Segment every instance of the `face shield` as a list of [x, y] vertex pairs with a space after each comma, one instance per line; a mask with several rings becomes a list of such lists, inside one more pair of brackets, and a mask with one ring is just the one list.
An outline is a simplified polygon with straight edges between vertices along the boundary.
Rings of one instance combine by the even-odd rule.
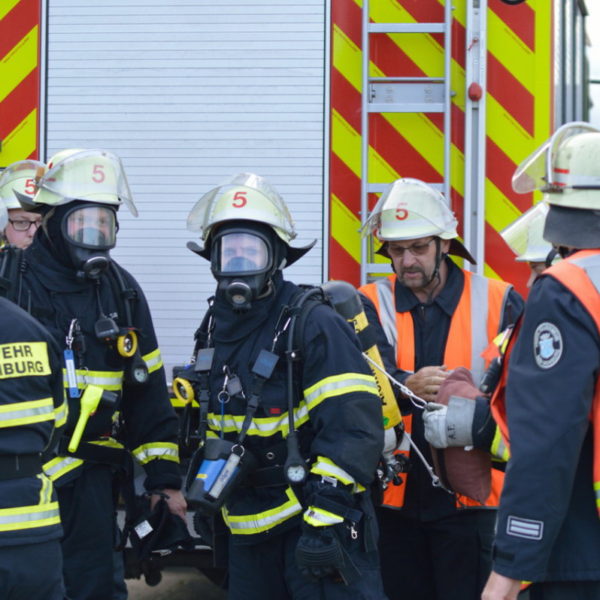
[[215, 273], [229, 276], [233, 274], [244, 275], [259, 273], [264, 272], [269, 266], [269, 253], [267, 245], [264, 240], [254, 234], [244, 233], [229, 233], [220, 237], [219, 252], [215, 267]]
[[539, 190], [546, 192], [560, 192], [566, 187], [572, 187], [574, 183], [570, 181], [569, 173], [557, 167], [557, 155], [562, 144], [569, 138], [583, 133], [598, 132], [598, 129], [585, 122], [572, 122], [564, 125], [557, 129], [550, 139], [537, 149], [521, 163], [515, 172], [512, 179], [512, 186], [515, 192], [523, 194]]
[[116, 243], [116, 217], [114, 209], [105, 206], [94, 205], [79, 207], [66, 214], [63, 223], [63, 234], [68, 243], [82, 248], [107, 250], [113, 248]]
[[545, 202], [541, 202], [529, 209], [513, 222], [501, 231], [500, 235], [515, 254], [517, 262], [544, 262], [547, 256], [552, 249], [551, 244], [543, 239], [543, 233], [544, 225], [549, 208]]
[[80, 204], [74, 208], [66, 212], [61, 223], [61, 232], [72, 263], [76, 269], [77, 278], [97, 279], [108, 268], [110, 261], [109, 251], [116, 245], [116, 233], [118, 229], [115, 208], [110, 206], [94, 204], [88, 206]]

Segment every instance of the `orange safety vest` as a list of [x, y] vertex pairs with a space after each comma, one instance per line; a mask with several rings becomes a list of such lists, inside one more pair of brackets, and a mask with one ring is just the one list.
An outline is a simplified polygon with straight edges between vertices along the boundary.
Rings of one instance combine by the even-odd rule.
[[[593, 320], [600, 336], [600, 250], [583, 250], [557, 263], [545, 271], [544, 275], [552, 276], [564, 286], [575, 296], [588, 312]], [[509, 342], [504, 358], [504, 364], [501, 378], [491, 403], [492, 414], [508, 447], [510, 442], [506, 416], [505, 399], [506, 382], [511, 351], [518, 336], [517, 327]], [[593, 471], [593, 481], [597, 510], [600, 518], [600, 376], [596, 382], [590, 415], [593, 431], [594, 462]]]
[[[482, 355], [499, 332], [509, 291], [513, 286], [502, 281], [491, 279], [464, 270], [464, 287], [458, 304], [452, 316], [444, 356], [444, 364], [450, 369], [462, 366], [471, 370], [474, 381], [480, 381], [487, 366], [485, 359]], [[396, 311], [395, 294], [396, 276], [395, 274], [360, 287], [360, 291], [368, 297], [375, 305], [384, 331], [389, 342], [395, 349], [398, 368], [412, 372], [415, 368], [414, 322], [410, 311], [400, 313]], [[404, 505], [407, 473], [401, 475], [402, 485], [390, 485], [384, 492], [382, 506], [398, 509]], [[484, 505], [497, 507], [503, 482], [504, 472], [492, 468], [492, 490]], [[457, 507], [480, 507], [480, 503], [465, 496], [457, 495]], [[411, 434], [412, 416], [406, 415], [403, 419], [406, 431]], [[403, 451], [407, 456], [410, 451]]]

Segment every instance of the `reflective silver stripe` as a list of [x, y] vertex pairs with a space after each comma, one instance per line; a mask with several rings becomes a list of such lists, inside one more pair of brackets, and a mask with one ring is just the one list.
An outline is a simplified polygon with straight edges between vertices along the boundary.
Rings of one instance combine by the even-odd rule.
[[[288, 412], [287, 411], [276, 417], [270, 418], [254, 418], [247, 432], [247, 435], [255, 435], [263, 437], [267, 437], [279, 432], [286, 436], [289, 430]], [[244, 416], [222, 415], [215, 413], [209, 413], [207, 419], [210, 426], [214, 430], [227, 432], [240, 431], [245, 417]], [[295, 425], [298, 427], [308, 420], [308, 408], [305, 402], [302, 402], [293, 412]]]
[[355, 373], [349, 373], [347, 376], [343, 375], [334, 376], [323, 380], [324, 382], [316, 387], [312, 386], [309, 393], [305, 390], [304, 397], [309, 410], [313, 408], [317, 405], [326, 397], [348, 393], [355, 391], [351, 388], [372, 388], [366, 391], [372, 391], [373, 394], [378, 395], [377, 387], [373, 376], [360, 375]]
[[49, 420], [54, 420], [54, 406], [51, 398], [40, 400], [30, 401], [0, 406], [0, 428], [5, 427], [13, 427], [17, 425], [32, 423]]
[[315, 474], [333, 476], [342, 483], [348, 485], [356, 483], [354, 478], [342, 468], [330, 462], [319, 460], [314, 464], [310, 471]]
[[46, 475], [53, 481], [59, 478], [66, 473], [82, 465], [84, 460], [72, 457], [59, 457], [44, 464], [43, 468]]
[[[79, 388], [83, 388], [88, 384], [93, 384], [112, 391], [119, 391], [122, 387], [123, 371], [108, 372], [90, 371], [83, 369], [78, 369], [76, 372]], [[66, 369], [62, 370], [65, 389], [69, 387], [66, 376]]]
[[157, 370], [163, 366], [162, 358], [159, 349], [157, 349], [143, 356], [142, 358], [146, 363], [149, 373]]
[[474, 382], [478, 385], [482, 378], [484, 373], [485, 361], [481, 354], [487, 347], [489, 343], [487, 331], [488, 311], [488, 279], [473, 273], [471, 276], [471, 296], [470, 300], [471, 312], [471, 364], [470, 368]]
[[600, 295], [600, 255], [594, 255], [583, 258], [576, 258], [570, 261], [584, 270], [592, 283]]
[[168, 443], [163, 445], [158, 443], [156, 444], [142, 446], [134, 450], [133, 453], [137, 460], [144, 464], [152, 459], [159, 458], [170, 460], [178, 460], [178, 449], [176, 445]]
[[271, 528], [279, 524], [302, 511], [302, 506], [298, 501], [291, 503], [287, 503], [282, 506], [267, 512], [264, 516], [256, 515], [236, 517], [226, 515], [226, 522], [232, 533], [247, 533], [252, 534], [261, 532]]
[[304, 521], [314, 526], [327, 526], [344, 522], [344, 518], [335, 514], [310, 505], [303, 517]]
[[[4, 529], [4, 526], [15, 524], [30, 524], [35, 521], [40, 521], [50, 519], [55, 519], [59, 517], [58, 503], [54, 502], [45, 509], [42, 509], [38, 506], [24, 507], [20, 507], [17, 509], [0, 509], [0, 530]], [[11, 514], [7, 512], [16, 510], [23, 511], [31, 508], [31, 512], [21, 512], [17, 514]]]
[[396, 313], [394, 294], [392, 288], [392, 284], [389, 278], [376, 280], [375, 284], [378, 295], [380, 308], [380, 312], [379, 316], [382, 327], [390, 345], [394, 348], [395, 355], [397, 352], [397, 336]]

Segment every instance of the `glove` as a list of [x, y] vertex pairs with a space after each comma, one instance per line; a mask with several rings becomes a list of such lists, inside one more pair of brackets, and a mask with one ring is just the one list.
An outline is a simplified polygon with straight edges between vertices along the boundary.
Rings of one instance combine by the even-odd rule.
[[440, 449], [451, 447], [464, 447], [473, 445], [472, 428], [476, 404], [473, 400], [457, 396], [451, 396], [447, 406], [431, 402], [427, 404], [423, 413], [424, 433], [426, 440], [434, 447]]
[[315, 527], [305, 524], [295, 552], [296, 561], [301, 574], [312, 581], [317, 581], [322, 578], [329, 577], [338, 578], [340, 571], [344, 566], [344, 555], [338, 539], [333, 530], [333, 526]]

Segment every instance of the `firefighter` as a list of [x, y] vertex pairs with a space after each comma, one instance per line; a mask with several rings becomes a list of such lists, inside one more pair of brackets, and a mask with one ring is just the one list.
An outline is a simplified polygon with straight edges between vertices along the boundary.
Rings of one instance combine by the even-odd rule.
[[[169, 400], [163, 367], [147, 303], [137, 281], [111, 258], [110, 251], [116, 244], [117, 210], [123, 202], [137, 216], [120, 159], [109, 152], [100, 150], [65, 150], [53, 156], [44, 175], [39, 178], [34, 199], [18, 195], [24, 209], [37, 211], [43, 219], [32, 244], [15, 259], [20, 261], [9, 297], [46, 326], [61, 349], [70, 418], [56, 456], [43, 467], [57, 487], [64, 533], [62, 544], [66, 593], [73, 600], [113, 598], [118, 592], [113, 582], [113, 549], [115, 545], [115, 517], [116, 475], [131, 477], [128, 458], [130, 452], [145, 469], [144, 489], [165, 494], [171, 512], [184, 518], [185, 508], [178, 462], [177, 419]], [[157, 493], [151, 497], [155, 504], [162, 496]]]
[[243, 172], [203, 196], [188, 216], [188, 229], [201, 232], [204, 248], [191, 243], [196, 252], [211, 262], [211, 270], [217, 282], [216, 292], [196, 339], [197, 372], [201, 373], [200, 394], [206, 389], [206, 437], [203, 466], [211, 466], [209, 458], [218, 455], [229, 462], [241, 454], [241, 468], [248, 472], [220, 498], [209, 485], [202, 464], [197, 478], [213, 496], [195, 497], [191, 486], [187, 501], [200, 502], [200, 514], [209, 514], [223, 504], [223, 518], [229, 530], [229, 600], [338, 599], [384, 599], [376, 547], [376, 525], [368, 492], [383, 446], [381, 403], [370, 368], [362, 356], [351, 325], [321, 301], [312, 306], [309, 318], [302, 319], [298, 298], [306, 298], [299, 287], [283, 278], [282, 270], [303, 256], [315, 244], [300, 248], [289, 245], [296, 235], [292, 219], [282, 198], [263, 177]]
[[33, 160], [24, 160], [12, 164], [5, 168], [0, 175], [0, 197], [8, 212], [8, 220], [3, 232], [4, 242], [19, 248], [25, 248], [30, 245], [41, 222], [41, 215], [23, 210], [15, 195], [15, 191], [31, 197], [35, 194], [35, 179], [37, 174], [45, 168], [43, 163]]
[[484, 600], [512, 600], [518, 596], [521, 580], [531, 581], [530, 600], [571, 599], [594, 599], [600, 597], [600, 406], [598, 371], [600, 361], [600, 150], [600, 132], [586, 123], [568, 123], [557, 130], [550, 140], [520, 166], [513, 178], [514, 191], [525, 193], [541, 188], [550, 207], [544, 226], [544, 239], [557, 248], [563, 259], [544, 272], [532, 287], [519, 333], [509, 357], [506, 394], [493, 400], [494, 415], [510, 444], [511, 454], [500, 504], [492, 572], [482, 596]]
[[530, 269], [530, 275], [526, 285], [529, 289], [537, 278], [557, 257], [550, 243], [543, 239], [543, 228], [548, 209], [548, 205], [544, 202], [540, 202], [527, 211], [507, 227], [500, 232], [501, 236], [515, 254], [517, 262], [527, 262]]
[[[50, 480], [42, 471], [43, 455], [52, 451], [57, 441], [60, 429], [66, 424], [67, 410], [60, 371], [59, 353], [47, 331], [29, 315], [4, 298], [0, 298], [0, 459], [2, 466], [0, 473], [0, 595], [3, 599], [62, 600], [64, 596], [60, 542], [62, 532], [56, 492]], [[6, 225], [8, 211], [0, 204], [0, 227]]]
[[[436, 400], [438, 390], [451, 370], [460, 366], [468, 368], [477, 382], [482, 376], [486, 362], [481, 355], [493, 338], [521, 313], [523, 300], [508, 284], [483, 277], [457, 267], [447, 255], [452, 254], [474, 262], [469, 252], [457, 239], [457, 221], [439, 192], [418, 179], [404, 178], [396, 181], [384, 192], [367, 220], [365, 231], [371, 232], [382, 244], [377, 252], [391, 259], [393, 274], [361, 287], [366, 313], [378, 332], [378, 343], [388, 370], [415, 394], [429, 403]], [[419, 452], [410, 452], [410, 467], [401, 486], [389, 486], [384, 492], [382, 504], [377, 511], [381, 534], [379, 543], [385, 591], [391, 599], [409, 598], [413, 600], [465, 600], [478, 598], [489, 572], [496, 504], [502, 479], [502, 472], [492, 468], [492, 492], [483, 505], [471, 498], [451, 494], [439, 487], [435, 487]], [[399, 398], [406, 428], [427, 463], [432, 463], [431, 451], [424, 437], [422, 410], [413, 406], [406, 398]]]

